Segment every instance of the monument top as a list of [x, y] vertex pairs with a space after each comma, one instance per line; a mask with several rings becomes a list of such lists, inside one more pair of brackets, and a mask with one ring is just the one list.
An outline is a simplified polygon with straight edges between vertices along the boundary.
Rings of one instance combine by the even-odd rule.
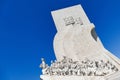
[[70, 7], [62, 9], [61, 9], [54, 11], [50, 12], [52, 13], [52, 16], [54, 20], [57, 30], [58, 31], [60, 31], [64, 29], [66, 25], [67, 26], [73, 24], [80, 24], [81, 25], [86, 24], [90, 24], [90, 22], [83, 9], [81, 5], [76, 5], [71, 7]]

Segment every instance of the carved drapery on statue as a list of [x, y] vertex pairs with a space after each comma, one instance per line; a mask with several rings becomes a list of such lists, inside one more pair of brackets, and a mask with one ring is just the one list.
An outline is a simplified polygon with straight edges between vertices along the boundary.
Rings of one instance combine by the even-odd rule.
[[82, 61], [73, 61], [72, 59], [65, 57], [60, 61], [58, 61], [52, 62], [50, 66], [45, 66], [47, 65], [42, 59], [41, 69], [42, 67], [43, 73], [44, 75], [48, 75], [53, 76], [53, 75], [62, 76], [69, 76], [73, 75], [78, 76], [104, 76], [110, 74], [108, 73], [113, 73], [118, 71], [118, 68], [114, 65], [108, 60], [109, 61], [97, 60], [93, 60], [87, 59], [87, 58]]

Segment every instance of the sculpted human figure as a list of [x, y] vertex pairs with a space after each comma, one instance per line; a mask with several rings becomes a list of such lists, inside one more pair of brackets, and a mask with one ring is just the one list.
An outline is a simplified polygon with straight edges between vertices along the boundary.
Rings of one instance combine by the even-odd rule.
[[42, 63], [40, 65], [41, 68], [44, 69], [49, 66], [45, 63], [45, 62], [44, 58], [41, 58]]
[[42, 57], [41, 61], [42, 59], [42, 62], [40, 66], [42, 69], [42, 71], [44, 75], [48, 75], [53, 76], [51, 75], [65, 76], [69, 75], [80, 76], [104, 76], [110, 73], [112, 73], [118, 71], [118, 70], [115, 65], [113, 65], [110, 61], [96, 60], [91, 60], [87, 59], [87, 58], [82, 61], [73, 61], [72, 59], [65, 57], [64, 56], [63, 60], [59, 61], [55, 61], [57, 60], [53, 61], [55, 62], [51, 61], [51, 65], [49, 66], [46, 64], [44, 59]]
[[40, 66], [42, 69], [42, 73], [44, 74], [48, 74], [47, 71], [48, 67], [49, 67], [45, 62], [44, 58], [41, 58], [42, 64], [41, 62]]

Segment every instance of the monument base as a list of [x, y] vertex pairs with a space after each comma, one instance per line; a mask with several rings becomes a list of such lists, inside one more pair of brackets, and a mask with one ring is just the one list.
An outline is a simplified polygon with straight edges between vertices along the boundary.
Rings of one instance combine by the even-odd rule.
[[50, 76], [46, 75], [42, 75], [40, 76], [41, 80], [107, 80], [103, 78], [105, 77], [101, 76]]

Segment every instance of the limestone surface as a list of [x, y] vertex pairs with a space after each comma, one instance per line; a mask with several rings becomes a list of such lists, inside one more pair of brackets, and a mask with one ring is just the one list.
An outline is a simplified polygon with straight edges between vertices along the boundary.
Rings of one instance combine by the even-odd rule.
[[[52, 13], [52, 16], [56, 26], [57, 32], [56, 34], [53, 42], [54, 50], [56, 57], [57, 61], [53, 62], [52, 62], [50, 66], [45, 63], [43, 59], [42, 60], [41, 68], [42, 68], [43, 73], [44, 74], [39, 77], [43, 80], [120, 80], [120, 60], [110, 52], [106, 49], [104, 47], [101, 41], [97, 35], [95, 31], [95, 26], [94, 24], [90, 22], [81, 5], [77, 5], [70, 7], [54, 11], [50, 12]], [[68, 57], [67, 58], [76, 62], [77, 60], [77, 63], [76, 64], [72, 63], [61, 64], [62, 61], [64, 57]], [[90, 62], [87, 63], [89, 64], [81, 64], [80, 62], [85, 61], [83, 60], [87, 58]], [[71, 66], [75, 66], [73, 67], [71, 69]], [[77, 68], [76, 66], [77, 64]], [[82, 65], [82, 69], [81, 67]]]

